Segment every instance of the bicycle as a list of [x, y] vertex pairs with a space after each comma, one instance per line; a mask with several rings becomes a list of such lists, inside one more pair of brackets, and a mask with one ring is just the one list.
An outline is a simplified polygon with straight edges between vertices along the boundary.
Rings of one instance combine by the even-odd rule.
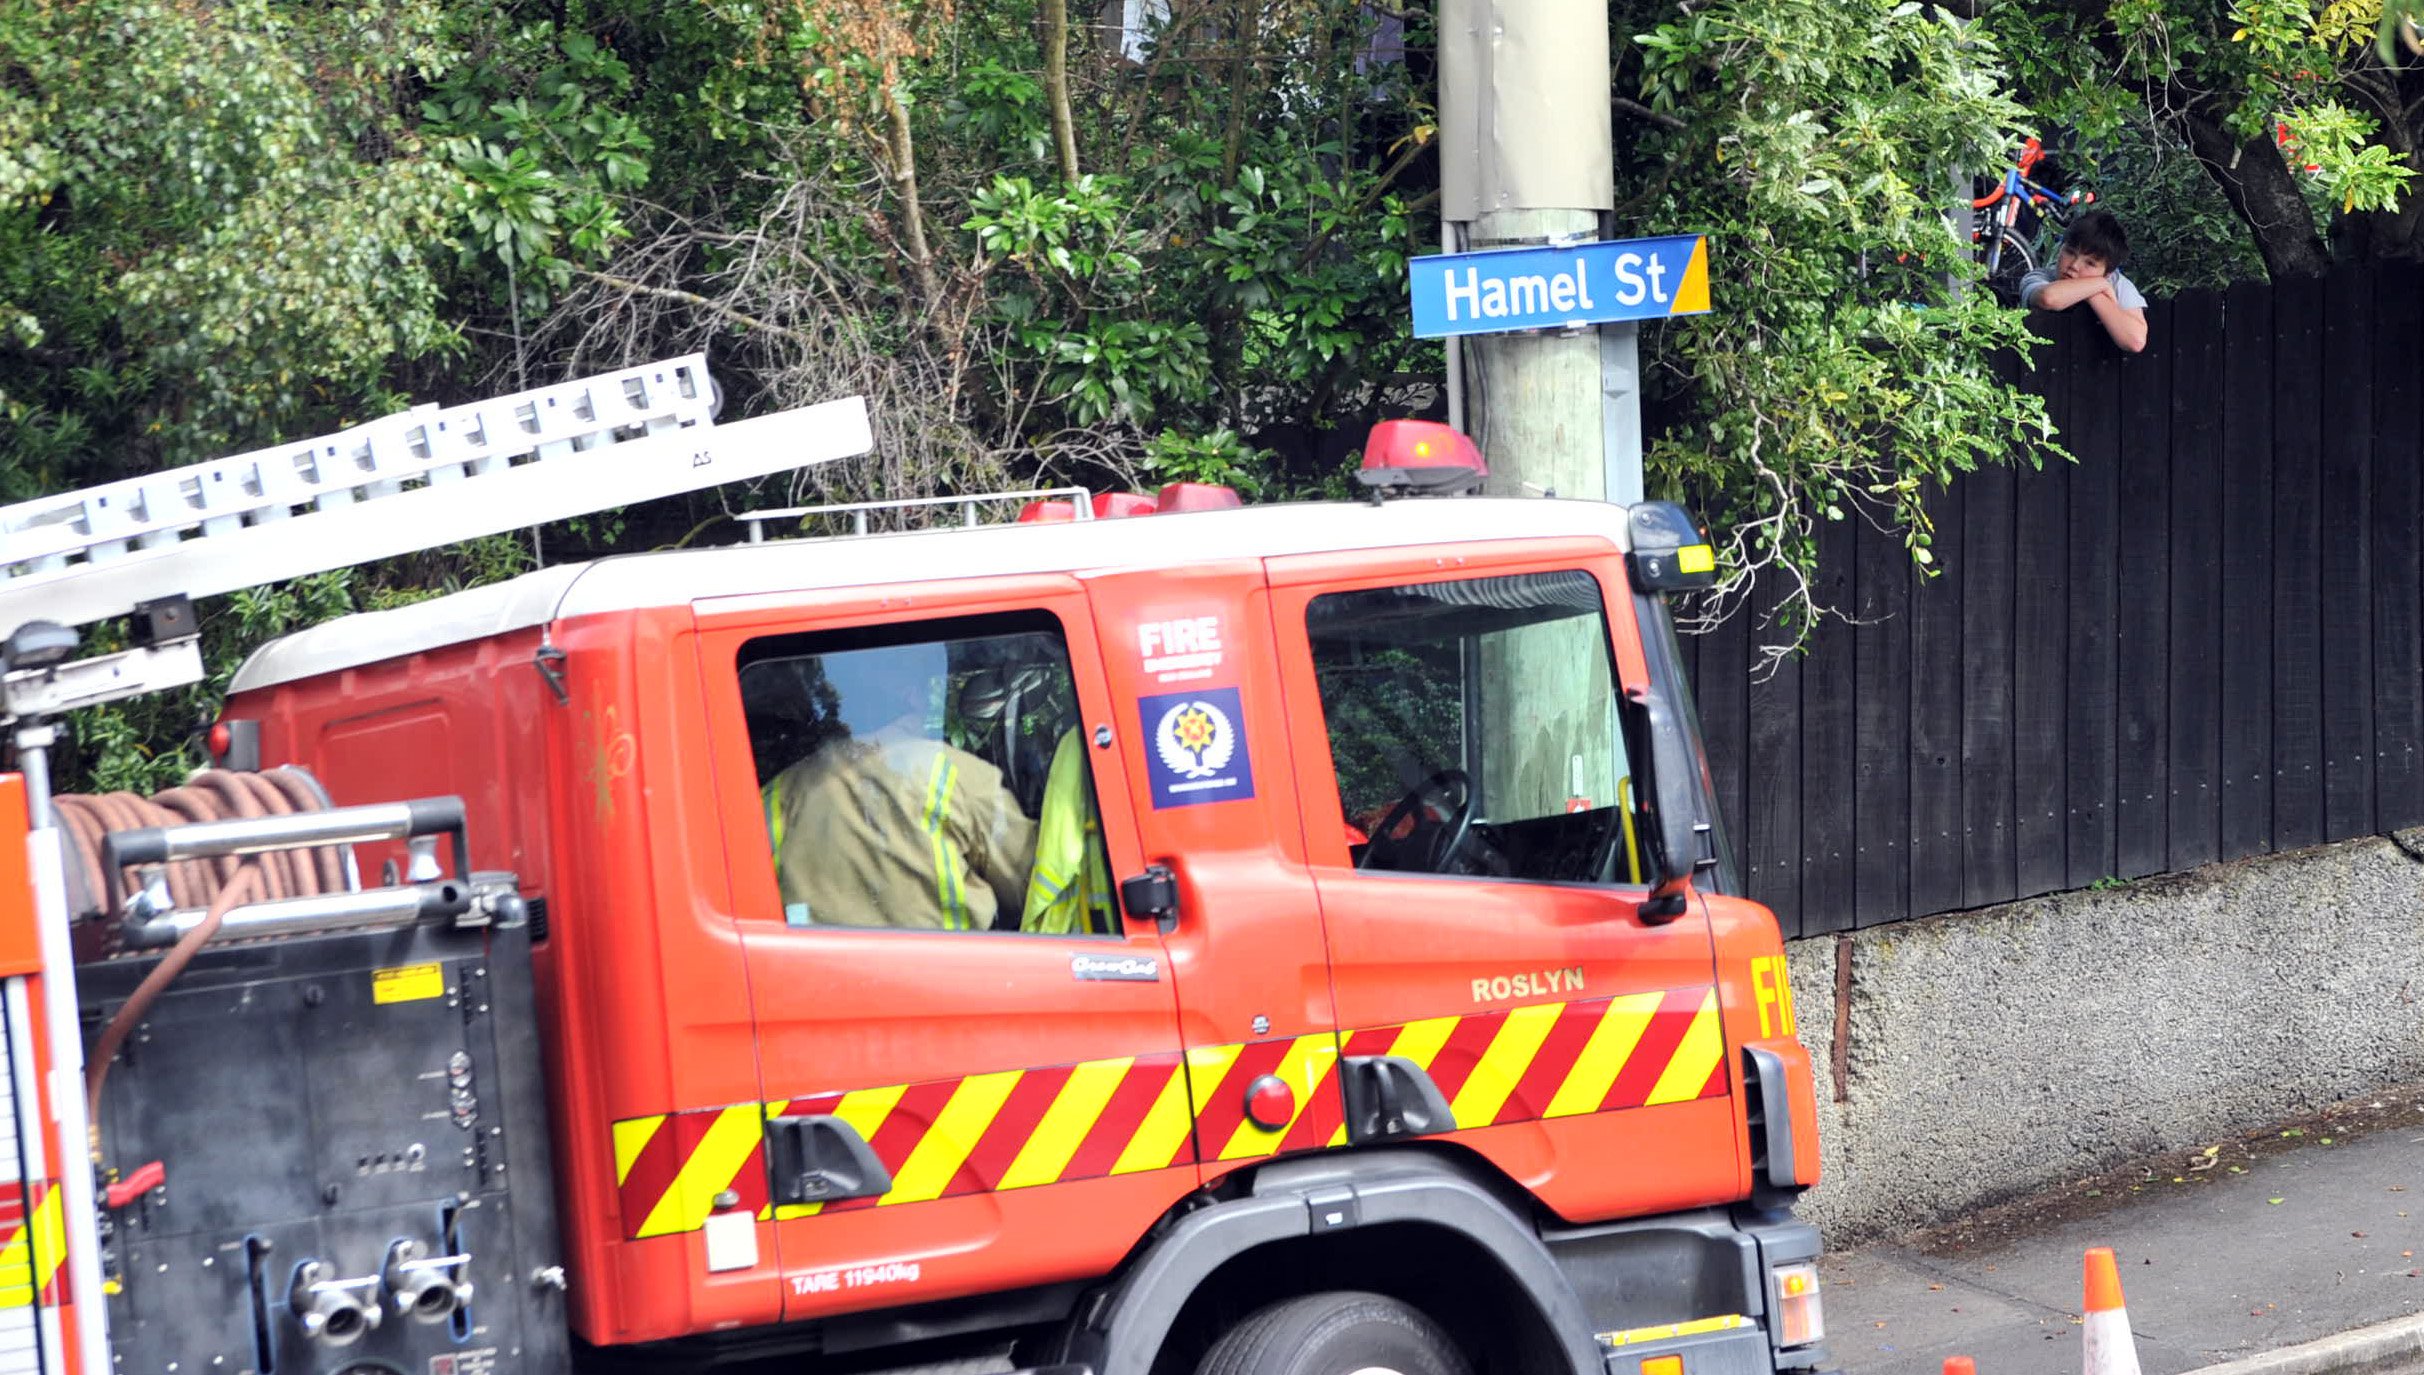
[[[1973, 211], [1995, 211], [1991, 220], [1973, 220], [1971, 239], [1980, 249], [1989, 287], [2008, 302], [2018, 300], [2020, 280], [2058, 249], [2060, 235], [2049, 230], [2067, 230], [2079, 207], [2094, 203], [2093, 191], [2058, 192], [2031, 179], [2030, 175], [2045, 156], [2039, 138], [2027, 138], [2016, 164], [2006, 169], [1999, 184], [1988, 194], [1970, 201]], [[2023, 234], [2019, 219], [2024, 210], [2036, 215], [2033, 233]]]

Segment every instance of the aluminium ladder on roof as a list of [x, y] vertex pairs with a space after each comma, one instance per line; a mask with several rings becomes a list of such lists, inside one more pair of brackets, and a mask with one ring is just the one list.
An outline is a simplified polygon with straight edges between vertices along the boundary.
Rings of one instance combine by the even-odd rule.
[[127, 614], [144, 601], [178, 594], [199, 597], [365, 563], [495, 533], [866, 453], [873, 443], [862, 400], [852, 398], [717, 426], [704, 356], [696, 354], [453, 407], [421, 406], [320, 437], [0, 508], [0, 636], [36, 619], [72, 627]]
[[706, 420], [711, 401], [701, 354], [450, 408], [425, 404], [331, 434], [0, 508], [0, 556], [10, 577], [57, 570], [76, 560], [100, 563], [140, 548], [152, 548], [286, 518], [300, 508], [325, 510], [396, 493], [412, 482], [442, 483], [488, 472], [526, 456], [544, 458], [608, 443], [620, 431], [658, 432]]

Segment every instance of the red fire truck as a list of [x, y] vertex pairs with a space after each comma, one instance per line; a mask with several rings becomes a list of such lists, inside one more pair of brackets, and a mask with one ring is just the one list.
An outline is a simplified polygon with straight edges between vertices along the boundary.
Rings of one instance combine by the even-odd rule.
[[[696, 357], [98, 490], [0, 512], [5, 711], [31, 796], [28, 875], [0, 863], [0, 942], [21, 1153], [21, 1279], [0, 1278], [49, 1370], [291, 1375], [691, 1368], [775, 1356], [812, 1370], [1082, 1368], [1099, 1375], [1777, 1371], [1821, 1359], [1816, 1233], [1789, 1210], [1817, 1173], [1813, 1099], [1773, 917], [1737, 895], [1663, 598], [1709, 579], [1710, 549], [1678, 507], [1468, 496], [1481, 460], [1445, 427], [1393, 421], [1367, 447], [1368, 502], [1243, 507], [1225, 490], [1181, 485], [1154, 496], [1044, 493], [753, 513], [748, 544], [607, 558], [316, 627], [264, 647], [237, 674], [210, 742], [219, 767], [156, 799], [49, 799], [42, 753], [61, 710], [197, 677], [189, 598], [866, 450], [856, 403], [715, 426]], [[921, 531], [761, 540], [762, 528], [879, 528], [943, 508]], [[131, 647], [78, 660], [78, 628], [126, 616]]]

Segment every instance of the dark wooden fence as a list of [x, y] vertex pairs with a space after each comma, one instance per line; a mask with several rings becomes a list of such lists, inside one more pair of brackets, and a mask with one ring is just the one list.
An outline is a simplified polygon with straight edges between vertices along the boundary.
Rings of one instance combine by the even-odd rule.
[[2076, 462], [1966, 476], [1932, 503], [1942, 575], [1918, 577], [1898, 543], [1851, 521], [1827, 529], [1822, 561], [1823, 596], [1859, 621], [1824, 625], [1807, 652], [1762, 681], [1748, 672], [1767, 630], [1746, 613], [1687, 643], [1725, 818], [1751, 894], [1774, 907], [1788, 936], [1837, 931], [2424, 824], [2424, 641], [2420, 641], [2419, 528], [2424, 519], [2424, 271], [2380, 268], [2185, 296], [2150, 307], [2151, 346], [2135, 358], [2119, 354], [2087, 320], [2057, 319], [2029, 386], [2042, 391]]

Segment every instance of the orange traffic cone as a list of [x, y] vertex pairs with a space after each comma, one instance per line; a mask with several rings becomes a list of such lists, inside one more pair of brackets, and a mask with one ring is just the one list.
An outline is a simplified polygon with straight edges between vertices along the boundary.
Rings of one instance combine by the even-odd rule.
[[1974, 1359], [1967, 1356], [1950, 1356], [1945, 1359], [1943, 1367], [1943, 1375], [1976, 1375]]
[[2084, 1375], [2141, 1375], [2123, 1299], [2114, 1250], [2108, 1247], [2094, 1247], [2085, 1252]]

